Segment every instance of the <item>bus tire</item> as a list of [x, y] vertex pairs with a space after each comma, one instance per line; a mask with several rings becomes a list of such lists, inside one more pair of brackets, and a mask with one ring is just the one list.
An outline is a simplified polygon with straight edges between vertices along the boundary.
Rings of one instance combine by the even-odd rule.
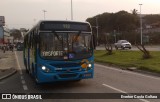
[[27, 68], [27, 65], [25, 65], [25, 71], [28, 75], [29, 72]]
[[26, 60], [25, 63], [25, 71], [28, 75], [29, 71], [27, 67]]
[[26, 72], [28, 75], [29, 72], [26, 68]]

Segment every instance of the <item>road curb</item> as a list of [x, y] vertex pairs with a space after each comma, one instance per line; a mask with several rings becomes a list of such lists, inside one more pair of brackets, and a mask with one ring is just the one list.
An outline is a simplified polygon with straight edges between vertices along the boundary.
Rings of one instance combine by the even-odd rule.
[[[142, 74], [149, 75], [153, 76], [160, 77], [160, 74], [155, 72], [148, 71], [144, 70], [136, 69], [137, 70], [132, 70], [133, 72], [141, 73]], [[131, 70], [130, 70], [130, 71], [131, 71]]]
[[160, 77], [160, 73], [153, 72], [145, 70], [142, 70], [135, 67], [128, 67], [130, 68], [126, 67], [123, 67], [112, 64], [102, 63], [104, 62], [97, 62], [99, 61], [95, 62], [95, 64], [98, 64], [106, 66], [111, 67], [115, 69], [127, 70], [128, 71], [139, 73], [147, 75], [149, 75], [153, 76]]
[[0, 76], [0, 81], [11, 76], [17, 72], [16, 68], [15, 70], [14, 68], [13, 71], [9, 73], [8, 73], [5, 75], [1, 77]]

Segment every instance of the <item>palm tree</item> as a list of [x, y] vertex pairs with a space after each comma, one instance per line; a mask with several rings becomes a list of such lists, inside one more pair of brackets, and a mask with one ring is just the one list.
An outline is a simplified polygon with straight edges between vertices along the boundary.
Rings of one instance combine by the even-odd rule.
[[134, 9], [132, 10], [131, 10], [133, 15], [137, 15], [139, 13], [137, 11], [139, 10]]

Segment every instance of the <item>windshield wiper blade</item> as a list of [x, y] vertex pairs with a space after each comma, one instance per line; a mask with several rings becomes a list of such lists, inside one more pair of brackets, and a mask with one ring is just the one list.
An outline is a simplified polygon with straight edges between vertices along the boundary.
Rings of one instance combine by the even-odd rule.
[[60, 39], [57, 33], [55, 33], [55, 34], [59, 41], [59, 39]]
[[79, 32], [75, 38], [72, 43], [76, 42], [81, 33], [81, 31], [79, 31]]

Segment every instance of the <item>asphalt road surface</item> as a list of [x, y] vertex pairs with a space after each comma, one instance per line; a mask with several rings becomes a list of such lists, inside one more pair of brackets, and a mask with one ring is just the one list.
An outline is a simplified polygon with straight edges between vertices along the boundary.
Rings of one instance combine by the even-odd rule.
[[[147, 75], [146, 75], [139, 73], [128, 71], [110, 67], [105, 66], [97, 64], [95, 64], [95, 74], [93, 79], [82, 80], [78, 82], [69, 82], [53, 83], [41, 85], [36, 85], [34, 81], [25, 71], [25, 69], [23, 63], [22, 52], [18, 51], [15, 54], [17, 61], [14, 62], [17, 63], [16, 69], [17, 67], [18, 72], [12, 76], [4, 80], [0, 81], [0, 92], [3, 93], [82, 93], [82, 96], [84, 92], [85, 93], [94, 93], [97, 95], [101, 95], [98, 93], [122, 93], [127, 95], [127, 93], [156, 93], [160, 93], [160, 78], [155, 76]], [[43, 101], [52, 102], [83, 102], [133, 102], [159, 102], [160, 100], [156, 99], [94, 99], [94, 96], [93, 99], [54, 99], [38, 100], [34, 100], [32, 101], [39, 102]], [[17, 102], [21, 102], [22, 100], [12, 100], [13, 101]], [[7, 100], [0, 100], [5, 102]], [[28, 101], [29, 100], [24, 100], [22, 101]]]

